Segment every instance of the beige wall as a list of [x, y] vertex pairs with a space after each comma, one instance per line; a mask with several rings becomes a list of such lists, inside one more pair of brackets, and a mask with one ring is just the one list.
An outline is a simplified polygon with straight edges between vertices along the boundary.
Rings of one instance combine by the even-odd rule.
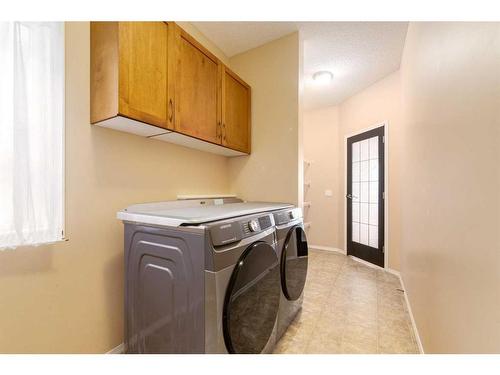
[[[339, 242], [339, 220], [343, 217], [338, 204], [340, 184], [339, 179], [339, 134], [340, 128], [338, 107], [334, 106], [312, 111], [306, 111], [304, 115], [304, 158], [311, 162], [310, 166], [305, 166], [305, 181], [312, 184], [304, 189], [304, 200], [311, 203], [311, 208], [304, 208], [305, 220], [312, 223], [307, 232], [309, 244], [318, 246], [334, 248], [341, 248], [342, 246]], [[333, 196], [325, 196], [325, 190], [331, 190]]]
[[500, 353], [500, 88], [500, 23], [410, 23], [402, 64], [402, 81], [405, 124], [401, 147], [404, 151], [401, 163], [401, 270], [425, 351], [430, 353], [441, 352], [467, 353], [490, 352]]
[[0, 352], [87, 352], [98, 353], [107, 351], [123, 341], [123, 231], [121, 223], [115, 219], [116, 211], [132, 203], [170, 199], [175, 199], [177, 194], [229, 193], [228, 161], [223, 157], [201, 152], [162, 142], [89, 125], [89, 23], [66, 23], [66, 233], [70, 241], [53, 245], [24, 248], [0, 252]]
[[247, 200], [276, 201], [298, 203], [300, 191], [299, 164], [299, 48], [299, 36], [297, 32], [230, 58], [230, 67], [252, 86], [252, 152], [250, 156], [229, 159], [231, 190], [239, 196]]
[[[345, 173], [346, 137], [372, 127], [383, 122], [388, 123], [388, 186], [386, 190], [388, 194], [388, 240], [386, 240], [386, 250], [388, 254], [388, 268], [399, 270], [399, 235], [400, 231], [399, 224], [399, 169], [401, 126], [401, 102], [400, 73], [397, 71], [343, 102], [339, 106], [307, 111], [305, 118], [305, 157], [313, 160], [310, 170], [311, 176], [311, 196], [304, 198], [312, 202], [309, 219], [312, 223], [309, 235], [309, 242], [316, 245], [339, 248], [345, 251]], [[333, 198], [324, 197], [324, 190], [333, 185]]]

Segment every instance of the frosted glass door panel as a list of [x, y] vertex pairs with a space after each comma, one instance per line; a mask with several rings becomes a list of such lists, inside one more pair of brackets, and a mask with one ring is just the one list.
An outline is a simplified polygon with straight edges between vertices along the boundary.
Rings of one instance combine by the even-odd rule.
[[360, 224], [360, 243], [365, 244], [367, 245], [369, 240], [369, 225], [365, 224]]
[[379, 162], [378, 159], [372, 159], [370, 160], [369, 161], [369, 181], [375, 182], [379, 180], [379, 176], [378, 165]]
[[370, 165], [370, 161], [368, 160], [364, 161], [361, 161], [360, 164], [361, 169], [360, 170], [360, 181], [365, 182], [371, 180], [369, 179]]
[[352, 241], [359, 242], [359, 223], [355, 222], [353, 222], [352, 227]]
[[376, 226], [370, 225], [369, 228], [369, 246], [377, 248], [378, 246], [378, 227]]
[[[368, 224], [369, 220], [369, 210], [368, 203], [360, 203], [361, 210], [360, 217], [360, 223]], [[353, 219], [354, 221], [354, 216]]]
[[352, 205], [352, 221], [355, 222], [359, 222], [360, 218], [360, 203], [356, 202], [353, 202]]
[[379, 186], [378, 182], [370, 182], [369, 187], [369, 202], [372, 203], [378, 203], [378, 198]]
[[359, 182], [360, 180], [360, 163], [358, 162], [353, 162], [352, 165], [352, 181], [355, 182]]
[[369, 203], [369, 182], [364, 181], [360, 183], [360, 202], [365, 203]]
[[352, 143], [352, 184], [351, 188], [353, 204], [352, 205], [352, 241], [366, 245], [371, 247], [378, 248], [378, 234], [379, 230], [378, 226], [379, 208], [379, 181], [380, 177], [379, 170], [379, 136]]
[[359, 202], [360, 192], [360, 183], [358, 182], [353, 182], [352, 185], [352, 198], [353, 202]]
[[364, 161], [369, 160], [369, 147], [370, 139], [365, 139], [367, 140], [360, 141], [360, 161]]
[[378, 137], [373, 137], [369, 139], [369, 151], [370, 159], [378, 159]]

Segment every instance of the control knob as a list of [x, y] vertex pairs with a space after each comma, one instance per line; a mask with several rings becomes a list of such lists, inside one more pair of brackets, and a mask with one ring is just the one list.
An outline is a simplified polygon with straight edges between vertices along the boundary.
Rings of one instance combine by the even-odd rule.
[[254, 232], [258, 230], [259, 229], [259, 225], [256, 219], [255, 219], [248, 222], [248, 226], [251, 232]]

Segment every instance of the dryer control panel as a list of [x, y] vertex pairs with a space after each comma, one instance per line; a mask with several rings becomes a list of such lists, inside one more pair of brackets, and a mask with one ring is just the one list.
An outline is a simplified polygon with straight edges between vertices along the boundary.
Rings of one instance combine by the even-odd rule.
[[277, 212], [274, 213], [274, 218], [276, 225], [278, 225], [285, 224], [300, 218], [302, 217], [302, 212], [301, 208], [296, 207], [296, 208], [284, 210]]
[[274, 226], [273, 214], [259, 214], [241, 219], [237, 218], [221, 222], [211, 224], [209, 227], [209, 231], [213, 246], [220, 246], [232, 243], [254, 235]]

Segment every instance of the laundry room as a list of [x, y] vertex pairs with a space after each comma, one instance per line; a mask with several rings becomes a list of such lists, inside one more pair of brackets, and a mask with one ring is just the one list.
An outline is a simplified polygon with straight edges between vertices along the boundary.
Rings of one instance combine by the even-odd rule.
[[319, 11], [299, 16], [307, 6], [291, 5], [290, 14], [274, 4], [267, 13], [244, 16], [227, 8], [224, 17], [206, 4], [177, 4], [167, 13], [159, 2], [136, 14], [137, 6], [124, 1], [122, 10], [91, 5], [81, 16], [63, 6], [57, 14], [48, 9], [14, 10], [0, 22], [0, 189], [0, 358], [16, 368], [23, 357], [37, 370], [37, 354], [67, 355], [68, 364], [86, 372], [131, 360], [128, 372], [164, 359], [182, 367], [183, 354], [196, 354], [187, 366], [215, 368], [234, 357], [254, 371], [254, 366], [285, 366], [305, 370], [316, 363], [327, 369], [344, 360], [345, 371], [370, 372], [377, 360], [386, 366], [401, 358], [404, 367], [427, 371], [429, 354], [454, 354], [434, 357], [445, 369], [455, 360], [473, 368], [487, 366], [482, 357], [462, 354], [491, 354], [493, 368], [500, 361], [499, 293], [500, 278], [499, 255], [500, 146], [500, 21], [466, 12], [438, 20], [428, 8], [429, 22], [407, 14], [382, 15], [371, 8], [337, 15]]
[[[209, 56], [237, 71], [251, 87], [253, 94], [251, 105], [251, 149], [249, 156], [228, 156], [219, 153], [230, 148], [214, 145], [215, 150], [203, 150], [209, 143], [182, 145], [150, 138], [149, 133], [133, 134], [92, 123], [104, 107], [100, 82], [93, 81], [93, 63], [99, 64], [100, 34], [109, 35], [110, 22], [64, 22], [55, 32], [64, 33], [65, 113], [64, 207], [54, 205], [52, 209], [64, 211], [64, 226], [50, 245], [20, 246], [0, 252], [3, 281], [0, 285], [1, 294], [10, 307], [2, 318], [2, 334], [0, 353], [105, 353], [114, 349], [124, 351], [125, 334], [124, 293], [126, 282], [124, 263], [124, 226], [117, 213], [134, 204], [175, 200], [179, 198], [213, 198], [235, 197], [247, 201], [287, 203], [294, 206], [298, 205], [299, 178], [298, 170], [298, 70], [299, 40], [296, 32], [230, 59], [191, 23], [174, 23], [177, 30], [184, 32]], [[126, 25], [115, 23], [115, 27], [138, 33], [144, 31], [137, 22]], [[77, 331], [65, 329], [68, 315], [77, 323]], [[147, 126], [136, 121], [131, 128], [140, 132]], [[187, 352], [204, 352], [200, 348], [182, 347]], [[151, 23], [153, 30], [163, 22]], [[107, 77], [99, 70], [99, 76], [104, 81]], [[27, 342], [19, 337], [31, 337]], [[103, 71], [110, 67], [99, 66]]]

